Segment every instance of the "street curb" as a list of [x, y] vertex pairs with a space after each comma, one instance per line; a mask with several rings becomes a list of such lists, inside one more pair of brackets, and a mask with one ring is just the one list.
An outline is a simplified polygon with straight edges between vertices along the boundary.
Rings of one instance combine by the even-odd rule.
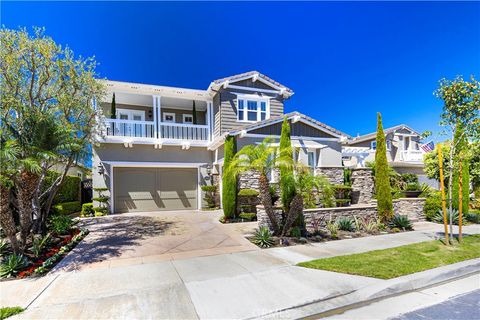
[[392, 279], [370, 286], [361, 288], [352, 292], [342, 295], [310, 302], [305, 304], [256, 317], [263, 319], [317, 319], [345, 312], [347, 310], [355, 308], [398, 295], [430, 287], [478, 273], [480, 273], [480, 258], [457, 263], [408, 275]]

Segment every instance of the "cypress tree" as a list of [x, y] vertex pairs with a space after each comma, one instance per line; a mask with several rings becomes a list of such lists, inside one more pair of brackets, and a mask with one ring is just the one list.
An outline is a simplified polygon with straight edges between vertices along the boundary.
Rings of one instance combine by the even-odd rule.
[[111, 109], [110, 114], [111, 112], [111, 119], [116, 119], [116, 106], [115, 97], [115, 93], [113, 93], [113, 95], [111, 105]]
[[233, 136], [227, 136], [225, 140], [224, 149], [224, 163], [223, 167], [224, 169], [222, 179], [222, 200], [224, 215], [227, 219], [235, 217], [236, 213], [236, 205], [237, 187], [237, 183], [235, 175], [229, 168], [230, 164], [236, 153], [236, 138]]
[[[284, 208], [285, 212], [289, 211], [290, 204], [293, 199], [295, 195], [294, 178], [294, 170], [293, 166], [280, 165], [280, 186], [282, 203]], [[293, 150], [291, 144], [291, 129], [287, 117], [285, 117], [282, 126], [280, 141], [280, 157], [286, 162], [293, 161]]]
[[193, 100], [192, 118], [192, 122], [193, 124], [197, 124], [197, 118], [196, 109], [195, 100]]
[[381, 114], [377, 112], [377, 133], [376, 142], [375, 165], [375, 187], [377, 198], [377, 209], [379, 218], [384, 222], [388, 222], [393, 216], [393, 207], [391, 189], [389, 178], [389, 168], [386, 153], [386, 144], [385, 135], [383, 130]]

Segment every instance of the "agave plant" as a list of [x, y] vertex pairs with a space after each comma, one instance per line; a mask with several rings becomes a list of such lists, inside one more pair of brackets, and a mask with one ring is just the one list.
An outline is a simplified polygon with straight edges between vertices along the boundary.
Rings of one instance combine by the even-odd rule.
[[269, 227], [262, 226], [255, 231], [252, 241], [254, 244], [262, 248], [268, 248], [273, 246], [274, 245], [274, 241], [272, 238], [272, 234], [268, 228]]
[[44, 237], [40, 236], [35, 237], [33, 240], [31, 250], [35, 257], [39, 257], [41, 253], [48, 244], [49, 244], [50, 240], [50, 233], [45, 236]]
[[338, 218], [337, 222], [339, 230], [347, 231], [351, 232], [355, 230], [355, 228], [353, 220], [347, 217], [343, 217], [339, 219]]
[[390, 222], [390, 224], [389, 224], [391, 228], [396, 228], [406, 230], [412, 230], [413, 228], [411, 222], [408, 217], [407, 215], [395, 215]]
[[330, 233], [331, 237], [334, 239], [338, 238], [338, 235], [339, 227], [337, 222], [333, 222], [331, 215], [330, 218], [326, 225], [327, 228]]
[[27, 267], [28, 263], [26, 258], [22, 255], [21, 255], [14, 254], [10, 255], [4, 260], [0, 266], [0, 278], [6, 278], [14, 276], [23, 269]]
[[[447, 222], [450, 222], [450, 217], [452, 217], [453, 224], [458, 225], [459, 217], [459, 213], [457, 209], [452, 209], [452, 211], [451, 212], [448, 208], [447, 210]], [[433, 221], [439, 223], [443, 223], [444, 221], [443, 211], [441, 209], [437, 211], [437, 212], [433, 218]]]

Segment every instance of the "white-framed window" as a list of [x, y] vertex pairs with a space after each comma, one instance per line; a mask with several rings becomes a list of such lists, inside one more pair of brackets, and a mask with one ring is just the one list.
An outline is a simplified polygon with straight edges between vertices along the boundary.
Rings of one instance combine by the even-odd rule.
[[237, 120], [241, 122], [255, 122], [265, 120], [269, 118], [270, 114], [269, 99], [261, 99], [254, 97], [242, 96], [238, 96], [237, 101], [238, 110], [237, 115]]
[[[386, 140], [386, 150], [390, 151], [392, 146], [392, 141], [390, 140]], [[377, 141], [372, 141], [371, 144], [371, 148], [372, 150], [376, 150], [377, 143], [375, 142]]]
[[193, 118], [192, 114], [183, 114], [183, 123], [189, 124], [193, 124]]
[[162, 121], [165, 122], [169, 122], [174, 123], [175, 121], [175, 113], [164, 112], [163, 115]]
[[83, 179], [83, 173], [81, 171], [77, 171], [77, 176], [81, 179]]

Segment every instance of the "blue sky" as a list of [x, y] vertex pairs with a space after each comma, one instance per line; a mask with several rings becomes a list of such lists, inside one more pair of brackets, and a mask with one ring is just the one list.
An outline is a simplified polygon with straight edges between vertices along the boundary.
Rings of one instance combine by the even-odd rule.
[[251, 70], [257, 70], [293, 89], [296, 93], [286, 104], [286, 112], [297, 110], [352, 135], [375, 132], [377, 110], [382, 112], [385, 127], [406, 123], [421, 132], [428, 129], [437, 133], [441, 104], [432, 94], [440, 78], [452, 78], [457, 74], [480, 77], [480, 2], [451, 3], [447, 2], [366, 2], [362, 3], [340, 2], [307, 2], [303, 3], [275, 2], [246, 3], [232, 2], [191, 3], [187, 2], [84, 2], [1, 2], [1, 22], [8, 28], [44, 26], [57, 43], [70, 46], [76, 54], [87, 56], [95, 55], [100, 65], [98, 69], [101, 76], [109, 79], [193, 88], [206, 89], [212, 80]]

